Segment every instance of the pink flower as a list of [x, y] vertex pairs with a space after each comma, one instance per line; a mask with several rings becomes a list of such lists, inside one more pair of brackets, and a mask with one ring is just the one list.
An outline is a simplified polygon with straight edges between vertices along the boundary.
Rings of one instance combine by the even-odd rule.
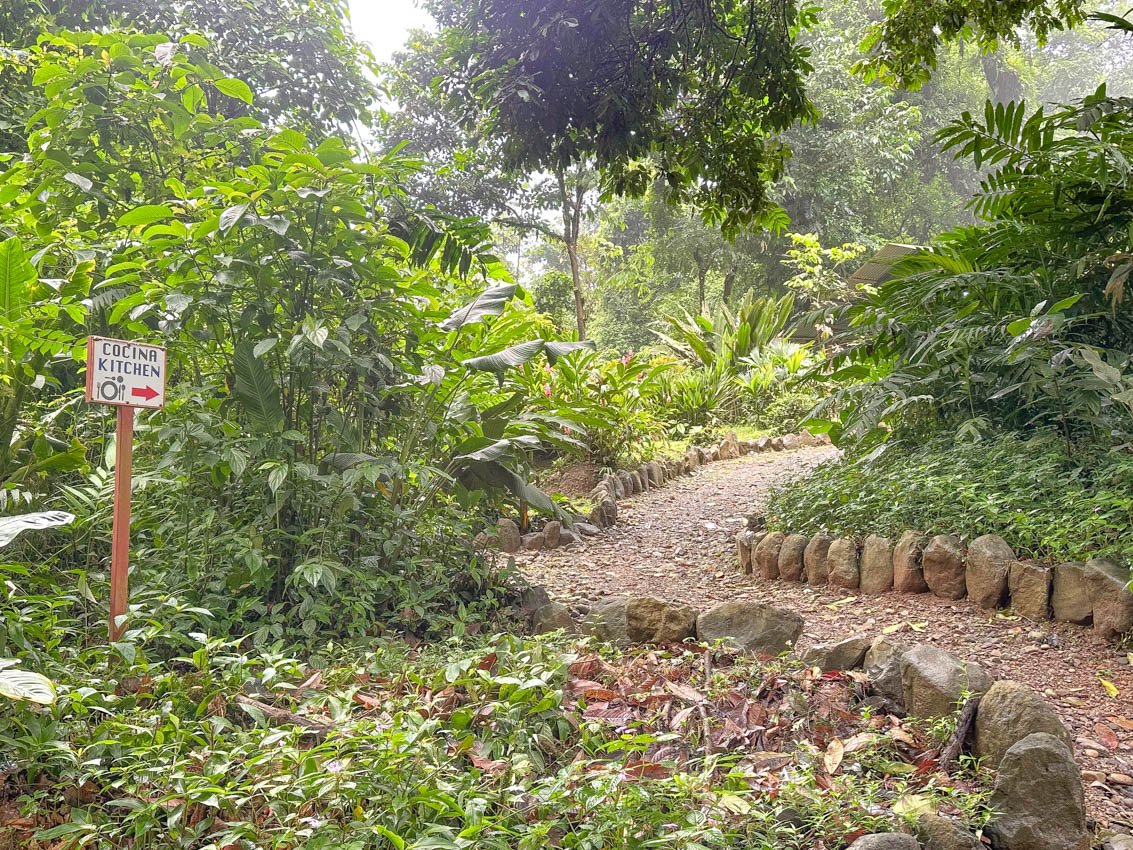
[[624, 365], [628, 365], [634, 356], [634, 352], [630, 349], [621, 359], [621, 363]]
[[543, 386], [543, 393], [546, 398], [550, 399], [552, 396], [552, 386], [548, 383]]

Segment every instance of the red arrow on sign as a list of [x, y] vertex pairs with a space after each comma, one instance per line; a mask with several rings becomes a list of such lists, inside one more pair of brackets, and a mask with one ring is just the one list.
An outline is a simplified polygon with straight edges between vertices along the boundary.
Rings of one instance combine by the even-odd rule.
[[141, 397], [148, 401], [156, 398], [159, 394], [157, 391], [148, 386], [141, 388], [135, 387], [131, 389], [131, 395], [134, 397]]

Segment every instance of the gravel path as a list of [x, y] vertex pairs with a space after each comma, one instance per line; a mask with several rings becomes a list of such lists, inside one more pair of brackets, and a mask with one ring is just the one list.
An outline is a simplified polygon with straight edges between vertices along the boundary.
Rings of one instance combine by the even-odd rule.
[[[619, 526], [579, 547], [518, 555], [521, 569], [532, 582], [546, 586], [553, 596], [583, 611], [602, 596], [649, 595], [705, 608], [725, 600], [748, 599], [796, 609], [807, 619], [802, 643], [895, 629], [894, 638], [907, 643], [928, 642], [984, 665], [995, 677], [1018, 680], [1046, 693], [1075, 737], [1075, 750], [1087, 787], [1087, 810], [1100, 826], [1129, 831], [1133, 826], [1133, 783], [1133, 736], [1133, 654], [1096, 638], [1090, 630], [1064, 624], [1027, 622], [1004, 612], [988, 613], [965, 601], [951, 602], [928, 595], [887, 594], [875, 597], [847, 596], [836, 589], [815, 589], [740, 574], [732, 540], [747, 514], [762, 511], [769, 488], [836, 456], [836, 450], [822, 447], [756, 455], [711, 464], [658, 490], [619, 503]], [[1108, 696], [1100, 680], [1110, 680], [1119, 690], [1117, 697]]]

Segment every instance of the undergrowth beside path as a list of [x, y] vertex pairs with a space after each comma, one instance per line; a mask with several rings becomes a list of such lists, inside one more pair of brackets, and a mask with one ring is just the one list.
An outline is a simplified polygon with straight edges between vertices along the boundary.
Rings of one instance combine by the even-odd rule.
[[249, 657], [217, 644], [168, 665], [124, 665], [120, 658], [86, 683], [65, 683], [54, 711], [21, 708], [0, 800], [0, 836], [20, 847], [41, 848], [389, 848], [681, 848], [744, 847], [781, 850], [844, 846], [866, 832], [890, 829], [930, 808], [978, 825], [986, 815], [984, 785], [969, 762], [947, 775], [932, 766], [950, 732], [948, 724], [925, 725], [873, 713], [855, 698], [860, 685], [852, 677], [692, 646], [674, 646], [607, 655], [564, 639], [527, 640], [501, 635], [473, 645], [413, 649], [395, 640], [365, 651], [337, 650], [331, 666], [317, 671], [286, 657]]
[[768, 507], [768, 526], [808, 535], [825, 532], [840, 536], [884, 535], [896, 539], [906, 529], [916, 529], [930, 534], [953, 533], [970, 540], [985, 534], [1000, 534], [1020, 556], [1059, 561], [1107, 557], [1126, 563], [1133, 557], [1133, 541], [1128, 532], [1133, 523], [1133, 499], [1128, 482], [1133, 479], [1133, 456], [1127, 450], [1082, 446], [1071, 456], [1056, 435], [1040, 433], [1036, 436], [1003, 435], [983, 442], [959, 441], [943, 436], [923, 445], [895, 444], [871, 462], [830, 463], [818, 468], [803, 486], [780, 489]]

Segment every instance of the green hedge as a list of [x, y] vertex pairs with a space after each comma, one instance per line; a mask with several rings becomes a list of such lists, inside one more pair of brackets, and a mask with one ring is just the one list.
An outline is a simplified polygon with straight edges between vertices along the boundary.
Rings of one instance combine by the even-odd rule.
[[968, 540], [985, 533], [999, 534], [1013, 546], [1019, 556], [1047, 560], [1075, 560], [1105, 556], [1129, 563], [1133, 552], [1133, 454], [1128, 449], [1102, 450], [1095, 447], [1076, 448], [1072, 454], [1052, 436], [1044, 434], [1027, 438], [1012, 434], [974, 443], [940, 438], [918, 446], [895, 444], [875, 459], [849, 458], [824, 464], [810, 476], [774, 493], [768, 512], [768, 526], [805, 534], [823, 531], [839, 535], [897, 535], [907, 528], [934, 533], [957, 533]]

